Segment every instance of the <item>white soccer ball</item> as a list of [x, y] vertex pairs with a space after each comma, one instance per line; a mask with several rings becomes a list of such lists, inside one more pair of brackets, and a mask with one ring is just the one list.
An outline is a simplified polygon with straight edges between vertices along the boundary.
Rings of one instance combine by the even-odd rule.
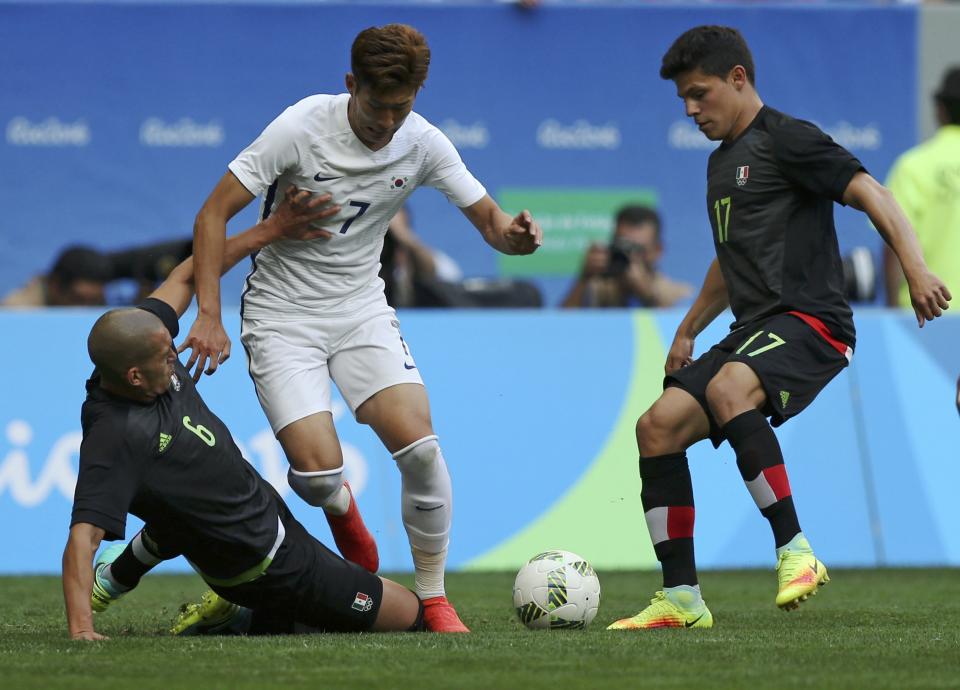
[[530, 629], [585, 628], [594, 618], [599, 608], [601, 591], [598, 577], [590, 564], [583, 558], [571, 552], [560, 550], [552, 550], [538, 554], [528, 561], [518, 572], [513, 589], [513, 603], [520, 621]]

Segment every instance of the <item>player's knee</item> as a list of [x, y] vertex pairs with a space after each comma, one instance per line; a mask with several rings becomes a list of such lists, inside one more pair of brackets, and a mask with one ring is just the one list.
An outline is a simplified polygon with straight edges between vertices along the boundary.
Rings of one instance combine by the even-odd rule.
[[402, 474], [406, 475], [419, 476], [429, 475], [435, 471], [441, 457], [440, 448], [437, 435], [431, 435], [420, 439], [393, 454], [395, 460]]
[[708, 384], [705, 391], [705, 396], [714, 418], [721, 419], [726, 417], [729, 409], [741, 406], [745, 397], [741, 388], [735, 379], [721, 371]]
[[639, 418], [636, 424], [636, 438], [641, 455], [646, 456], [659, 455], [667, 451], [661, 450], [672, 444], [672, 436], [676, 424], [672, 416], [658, 405], [654, 405]]
[[324, 506], [330, 499], [334, 497], [343, 485], [343, 470], [342, 466], [336, 469], [313, 472], [299, 472], [291, 467], [288, 471], [288, 482], [293, 491], [307, 503], [316, 507]]

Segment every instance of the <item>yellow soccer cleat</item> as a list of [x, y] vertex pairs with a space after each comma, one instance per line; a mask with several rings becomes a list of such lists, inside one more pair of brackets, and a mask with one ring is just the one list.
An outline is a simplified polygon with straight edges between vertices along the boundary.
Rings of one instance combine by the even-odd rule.
[[779, 583], [779, 589], [776, 599], [776, 605], [786, 611], [797, 609], [801, 603], [817, 593], [819, 587], [830, 581], [826, 566], [816, 558], [812, 552], [784, 551], [778, 558], [777, 571]]
[[249, 624], [249, 610], [227, 601], [212, 591], [207, 591], [202, 596], [200, 603], [186, 604], [181, 607], [180, 612], [170, 631], [172, 635], [190, 636], [194, 635], [213, 634], [230, 635], [243, 633], [244, 624]]
[[713, 624], [713, 617], [705, 603], [701, 601], [698, 607], [683, 608], [672, 602], [663, 591], [658, 591], [648, 607], [633, 617], [619, 620], [608, 626], [607, 630], [631, 630], [661, 628], [711, 628]]

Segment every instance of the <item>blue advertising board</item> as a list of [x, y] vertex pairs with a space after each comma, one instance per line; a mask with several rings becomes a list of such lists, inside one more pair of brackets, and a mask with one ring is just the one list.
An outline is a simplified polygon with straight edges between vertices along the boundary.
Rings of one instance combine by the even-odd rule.
[[[501, 5], [295, 4], [54, 4], [0, 3], [0, 207], [0, 294], [49, 268], [58, 249], [73, 243], [113, 249], [191, 235], [194, 215], [230, 161], [284, 108], [309, 94], [342, 92], [352, 38], [364, 27], [398, 21], [413, 24], [427, 34], [433, 53], [430, 76], [417, 101], [417, 110], [448, 133], [468, 165], [493, 195], [521, 205], [531, 189], [537, 199], [629, 189], [657, 204], [665, 219], [665, 273], [698, 285], [713, 252], [704, 202], [706, 159], [712, 147], [685, 116], [672, 84], [658, 78], [660, 59], [676, 35], [696, 24], [721, 23], [740, 27], [754, 51], [759, 92], [770, 106], [818, 123], [883, 179], [895, 156], [914, 143], [918, 13], [914, 7], [835, 5], [695, 5], [549, 6], [532, 13]], [[426, 241], [454, 257], [467, 275], [519, 274], [525, 269], [503, 265], [458, 212], [435, 192], [421, 192], [412, 197], [414, 225]], [[603, 235], [612, 209], [592, 205], [578, 217], [576, 209], [554, 210], [547, 204], [534, 209], [543, 219], [547, 237], [542, 252], [581, 250], [586, 236]], [[841, 248], [864, 244], [878, 254], [880, 241], [860, 214], [839, 211]], [[551, 304], [557, 304], [574, 268], [568, 261], [560, 271], [536, 262], [527, 265]], [[244, 269], [236, 269], [225, 284], [224, 300], [237, 303]], [[252, 205], [230, 228], [237, 231], [255, 221]], [[578, 232], [570, 239], [571, 216]]]
[[[514, 569], [537, 552], [552, 548], [572, 549], [603, 569], [656, 567], [641, 508], [634, 425], [660, 391], [666, 350], [682, 315], [679, 311], [581, 313], [577, 312], [402, 312], [400, 320], [430, 393], [432, 416], [454, 483], [454, 516], [449, 565], [457, 569]], [[960, 430], [953, 386], [960, 368], [960, 317], [945, 317], [920, 330], [910, 317], [869, 310], [857, 314], [859, 346], [852, 362], [804, 413], [778, 429], [801, 522], [821, 558], [831, 566], [960, 565], [960, 509], [953, 495], [960, 478], [955, 449]], [[0, 398], [0, 522], [5, 526], [0, 573], [58, 572], [68, 527], [81, 438], [79, 412], [90, 367], [84, 342], [97, 310], [0, 311], [0, 359], [6, 363]], [[772, 566], [773, 539], [741, 481], [732, 450], [702, 442], [689, 450], [697, 509], [697, 561], [704, 568]], [[411, 564], [400, 514], [400, 477], [389, 454], [369, 429], [356, 423], [339, 396], [332, 409], [349, 477], [366, 520], [378, 542], [384, 571], [408, 570]], [[287, 463], [262, 414], [240, 350], [200, 387], [207, 404], [227, 423], [245, 456], [289, 502], [295, 515], [321, 540], [332, 543], [322, 512], [301, 502], [286, 486]], [[698, 354], [723, 335], [730, 321], [725, 313], [698, 338]], [[232, 340], [238, 342], [239, 318], [232, 310], [225, 317]], [[166, 567], [185, 571], [187, 564], [178, 559]]]

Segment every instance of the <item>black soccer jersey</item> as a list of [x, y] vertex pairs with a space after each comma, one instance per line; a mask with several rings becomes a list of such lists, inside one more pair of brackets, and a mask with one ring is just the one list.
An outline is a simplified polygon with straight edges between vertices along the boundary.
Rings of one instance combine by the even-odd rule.
[[[177, 361], [168, 391], [146, 405], [112, 395], [100, 387], [100, 378], [96, 371], [86, 384], [87, 396], [82, 408], [83, 441], [71, 523], [86, 522], [104, 529], [108, 539], [123, 539], [127, 512], [136, 515], [150, 526], [152, 536], [165, 546], [182, 552], [203, 574], [226, 580], [255, 567], [271, 554], [282, 532], [279, 526], [279, 496], [244, 459], [223, 422], [207, 408], [197, 391], [186, 368]], [[171, 307], [160, 300], [147, 300], [141, 307], [160, 317], [174, 338], [178, 331], [177, 316]]]
[[852, 313], [844, 295], [843, 272], [833, 217], [833, 202], [840, 202], [846, 187], [857, 172], [864, 169], [861, 162], [813, 124], [793, 118], [764, 106], [749, 127], [733, 142], [721, 144], [709, 158], [707, 204], [717, 254], [735, 318], [734, 329], [777, 313], [797, 311], [817, 317], [827, 325], [834, 337], [853, 347], [855, 336]]

